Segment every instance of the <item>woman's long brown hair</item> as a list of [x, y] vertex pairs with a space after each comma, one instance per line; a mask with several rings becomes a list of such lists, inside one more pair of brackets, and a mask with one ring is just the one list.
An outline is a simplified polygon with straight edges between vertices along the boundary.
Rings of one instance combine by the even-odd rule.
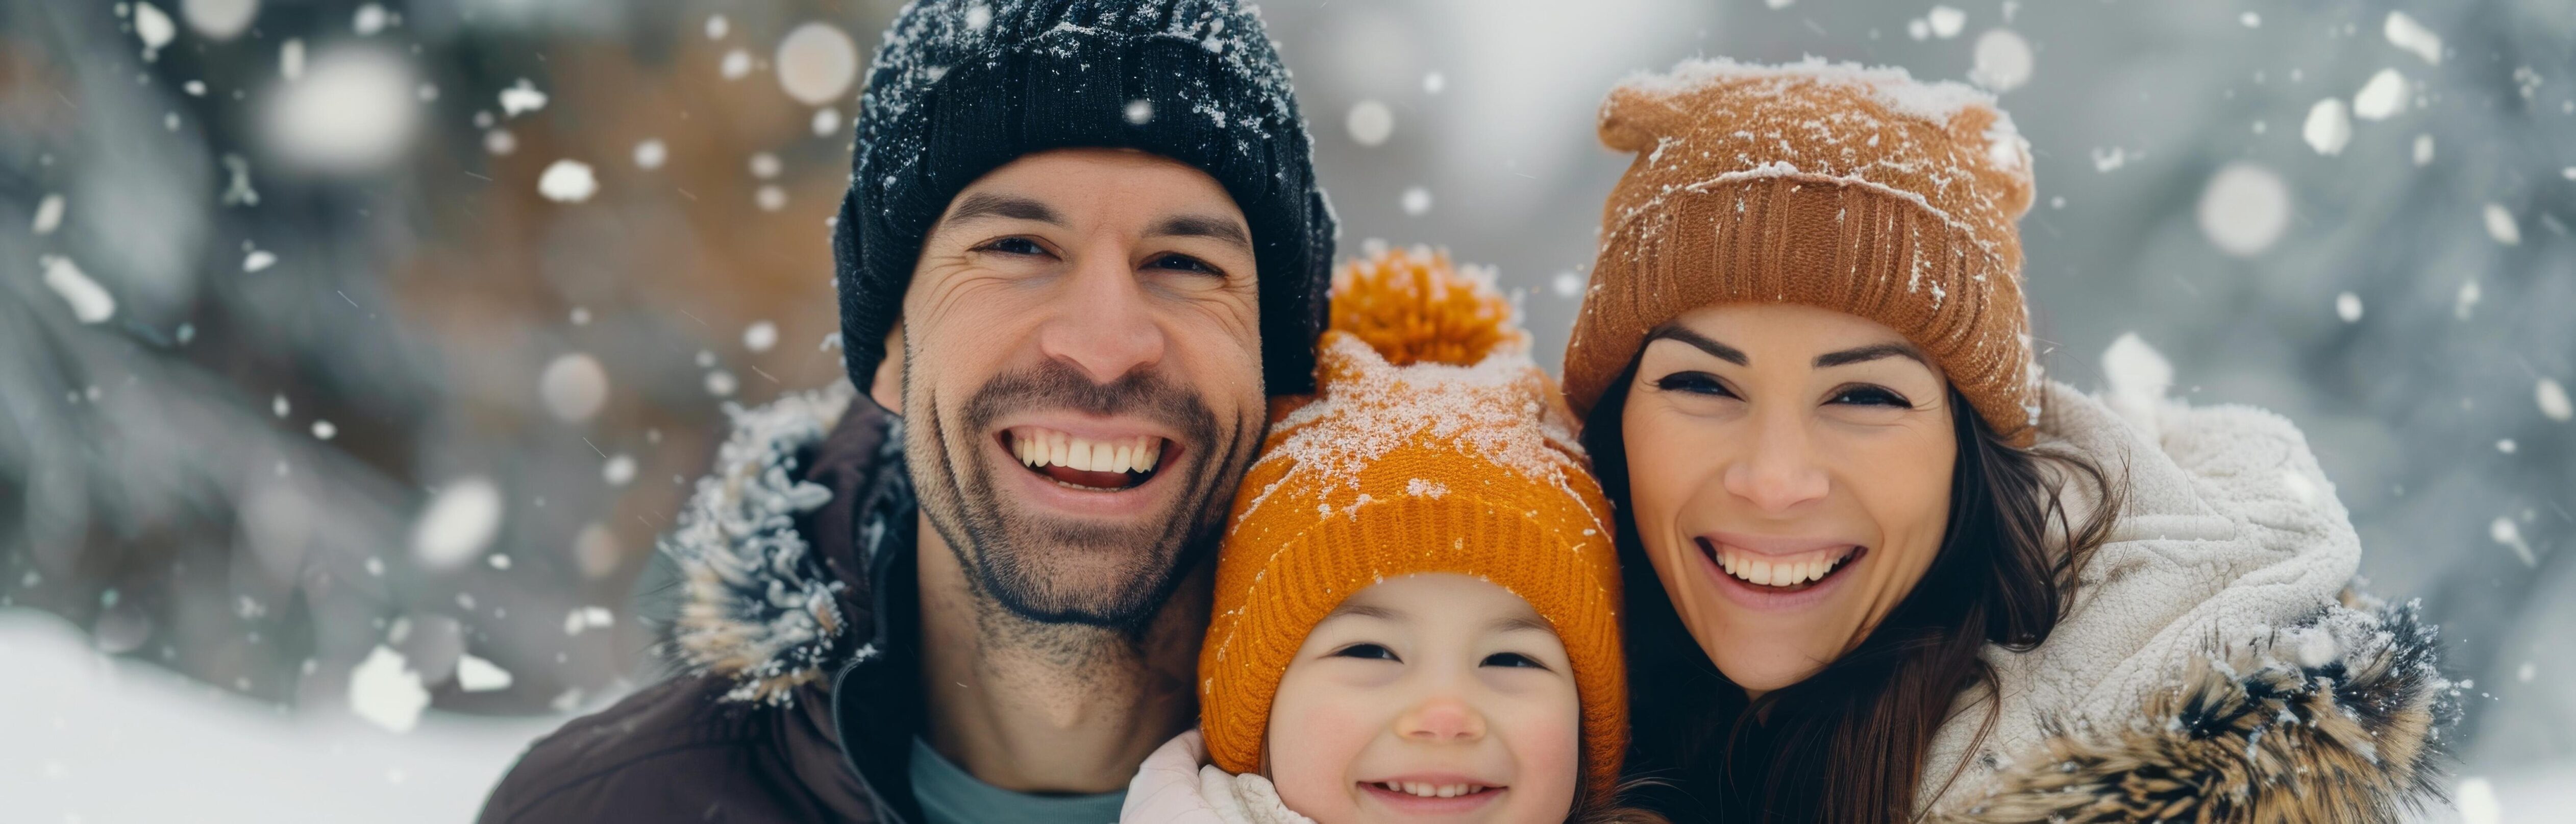
[[[1979, 652], [1989, 643], [2024, 651], [2043, 643], [2067, 609], [2074, 571], [2111, 530], [2121, 493], [2098, 464], [2081, 455], [2014, 447], [1998, 436], [1953, 388], [1950, 394], [1958, 446], [1945, 537], [1924, 577], [1857, 648], [1803, 681], [1753, 699], [1718, 671], [1677, 616], [1641, 545], [1631, 511], [1622, 418], [1636, 366], [1633, 361], [1591, 412], [1581, 437], [1613, 507], [1626, 593], [1632, 717], [1631, 775], [1658, 780], [1652, 791], [1628, 799], [1683, 821], [1902, 823], [1916, 819], [1916, 794], [1923, 782], [1951, 782], [1957, 774], [1925, 775], [1925, 755], [1964, 689], [1996, 682]], [[2081, 525], [2068, 523], [2059, 481], [2091, 484], [2102, 502]], [[1979, 739], [1995, 720], [1995, 703], [1985, 701]]]

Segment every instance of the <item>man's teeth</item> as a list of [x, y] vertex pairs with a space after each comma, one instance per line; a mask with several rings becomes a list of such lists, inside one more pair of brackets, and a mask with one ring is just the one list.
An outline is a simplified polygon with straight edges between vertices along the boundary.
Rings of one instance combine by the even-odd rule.
[[1774, 558], [1740, 551], [1720, 545], [1717, 552], [1719, 564], [1729, 575], [1753, 584], [1767, 586], [1791, 586], [1817, 580], [1830, 573], [1850, 557], [1851, 549], [1789, 558]]
[[1473, 794], [1490, 788], [1483, 785], [1465, 784], [1435, 784], [1419, 782], [1374, 782], [1374, 786], [1390, 791], [1428, 798], [1448, 798]]
[[1097, 440], [1086, 439], [1051, 430], [1021, 426], [1010, 431], [1012, 449], [1019, 460], [1029, 467], [1061, 466], [1075, 470], [1097, 472], [1148, 472], [1156, 466], [1162, 446], [1162, 438], [1150, 436]]

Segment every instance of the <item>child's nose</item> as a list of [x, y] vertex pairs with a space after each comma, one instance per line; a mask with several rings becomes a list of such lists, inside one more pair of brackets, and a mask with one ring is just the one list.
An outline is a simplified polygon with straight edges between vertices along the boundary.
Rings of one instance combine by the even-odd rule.
[[1442, 697], [1431, 699], [1415, 706], [1397, 719], [1397, 732], [1405, 738], [1433, 743], [1468, 742], [1479, 740], [1486, 734], [1486, 722], [1482, 715], [1466, 703], [1455, 698]]

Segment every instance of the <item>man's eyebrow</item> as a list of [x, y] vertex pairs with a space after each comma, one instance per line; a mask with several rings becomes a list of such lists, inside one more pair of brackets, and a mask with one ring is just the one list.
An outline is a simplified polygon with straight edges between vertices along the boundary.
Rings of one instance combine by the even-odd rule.
[[1822, 354], [1816, 357], [1813, 363], [1815, 368], [1826, 368], [1870, 361], [1892, 357], [1901, 357], [1914, 360], [1928, 368], [1932, 366], [1928, 358], [1912, 345], [1903, 343], [1883, 343]]
[[942, 224], [960, 223], [987, 217], [996, 217], [1036, 221], [1062, 226], [1065, 222], [1052, 208], [1037, 200], [1025, 197], [984, 192], [978, 192], [966, 196], [941, 220]]
[[1252, 251], [1252, 240], [1248, 233], [1238, 222], [1224, 218], [1200, 215], [1180, 215], [1167, 218], [1156, 224], [1146, 233], [1146, 237], [1205, 237], [1229, 243], [1248, 251]]
[[1701, 335], [1696, 332], [1673, 323], [1668, 323], [1651, 331], [1639, 348], [1658, 340], [1669, 339], [1690, 345], [1720, 359], [1742, 366], [1749, 366], [1749, 357], [1739, 350]]

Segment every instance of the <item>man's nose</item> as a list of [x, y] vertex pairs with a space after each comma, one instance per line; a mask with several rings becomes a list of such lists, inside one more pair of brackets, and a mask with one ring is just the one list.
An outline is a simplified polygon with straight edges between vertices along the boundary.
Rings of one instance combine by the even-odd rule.
[[1043, 355], [1075, 366], [1096, 384], [1107, 385], [1135, 371], [1152, 367], [1165, 355], [1166, 338], [1131, 267], [1121, 254], [1087, 254], [1065, 283], [1038, 341]]

